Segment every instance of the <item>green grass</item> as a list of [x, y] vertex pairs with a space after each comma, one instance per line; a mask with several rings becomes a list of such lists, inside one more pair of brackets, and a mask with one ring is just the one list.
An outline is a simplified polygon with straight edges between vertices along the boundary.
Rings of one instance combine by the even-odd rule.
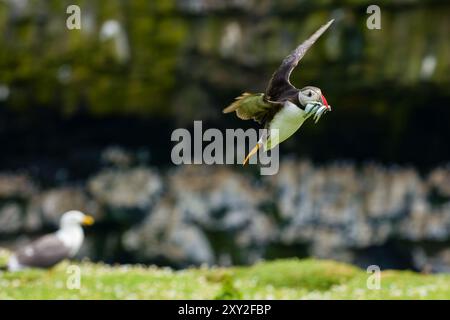
[[[426, 275], [404, 271], [383, 271], [381, 275], [381, 290], [369, 290], [366, 285], [369, 275], [365, 271], [349, 265], [332, 261], [309, 259], [302, 260], [294, 259], [267, 262], [262, 262], [250, 267], [218, 268], [194, 268], [181, 271], [174, 271], [168, 268], [148, 267], [135, 265], [131, 266], [112, 266], [87, 262], [72, 263], [79, 266], [82, 274], [80, 289], [69, 290], [66, 285], [69, 275], [66, 271], [71, 262], [63, 262], [50, 271], [31, 270], [14, 273], [0, 272], [0, 299], [450, 299], [450, 275]], [[5, 262], [7, 253], [0, 251], [0, 264]]]

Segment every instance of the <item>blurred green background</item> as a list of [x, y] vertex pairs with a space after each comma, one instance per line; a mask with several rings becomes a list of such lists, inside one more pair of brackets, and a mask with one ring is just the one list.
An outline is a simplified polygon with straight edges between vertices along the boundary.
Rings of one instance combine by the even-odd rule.
[[[300, 87], [311, 84], [321, 87], [336, 110], [315, 128], [309, 127], [284, 145], [290, 151], [322, 160], [339, 157], [360, 160], [373, 159], [430, 166], [449, 158], [448, 137], [450, 65], [449, 18], [450, 6], [444, 1], [381, 1], [382, 30], [369, 30], [366, 26], [368, 1], [209, 1], [205, 0], [167, 1], [31, 1], [1, 1], [0, 6], [1, 51], [0, 56], [0, 105], [2, 112], [2, 146], [8, 146], [12, 134], [46, 131], [64, 121], [69, 131], [90, 130], [89, 134], [95, 141], [95, 129], [70, 126], [70, 119], [89, 119], [100, 125], [102, 119], [124, 119], [141, 124], [142, 128], [136, 132], [121, 131], [120, 136], [130, 134], [123, 144], [144, 134], [149, 138], [140, 143], [147, 146], [154, 142], [151, 136], [158, 134], [154, 127], [164, 121], [163, 131], [171, 126], [190, 126], [194, 120], [204, 120], [204, 125], [225, 127], [254, 126], [222, 115], [220, 110], [243, 91], [263, 92], [272, 73], [286, 55], [317, 28], [332, 16], [337, 22], [305, 57], [293, 76], [293, 82]], [[82, 30], [68, 30], [65, 26], [67, 6], [75, 3], [82, 8]], [[103, 137], [99, 143], [115, 143], [114, 138]], [[19, 136], [21, 145], [29, 138]], [[46, 148], [48, 139], [39, 142]], [[62, 130], [54, 127], [53, 134]]]
[[[118, 205], [99, 195], [94, 187], [87, 187], [95, 174], [105, 168], [105, 157], [114, 162], [112, 176], [139, 166], [162, 176], [162, 211], [169, 202], [170, 212], [185, 200], [169, 194], [177, 188], [170, 185], [173, 170], [170, 159], [172, 129], [182, 127], [191, 128], [194, 120], [203, 120], [203, 127], [232, 128], [256, 127], [255, 123], [223, 115], [220, 111], [243, 91], [262, 92], [273, 72], [288, 53], [331, 17], [337, 21], [310, 50], [293, 73], [292, 82], [298, 87], [313, 85], [320, 87], [334, 109], [316, 125], [309, 123], [281, 147], [281, 158], [289, 158], [301, 168], [304, 163], [295, 159], [310, 159], [327, 182], [336, 170], [337, 193], [346, 199], [359, 192], [383, 190], [392, 185], [390, 178], [378, 185], [376, 175], [400, 177], [407, 188], [409, 171], [419, 183], [415, 192], [391, 196], [401, 203], [393, 215], [383, 208], [388, 220], [375, 216], [372, 227], [385, 223], [392, 232], [376, 243], [360, 243], [351, 249], [356, 259], [343, 254], [336, 258], [363, 263], [368, 255], [372, 262], [380, 252], [370, 247], [395, 243], [393, 257], [404, 240], [397, 232], [396, 222], [409, 219], [416, 209], [403, 197], [420, 196], [430, 206], [427, 212], [439, 211], [444, 223], [438, 236], [419, 236], [400, 251], [407, 255], [406, 261], [391, 263], [394, 267], [418, 267], [409, 257], [413, 245], [430, 241], [441, 249], [447, 247], [450, 233], [450, 217], [447, 166], [450, 156], [449, 140], [450, 136], [450, 4], [446, 1], [378, 1], [381, 11], [381, 30], [368, 30], [366, 9], [373, 1], [213, 0], [122, 1], [4, 0], [0, 3], [0, 131], [1, 207], [6, 225], [24, 217], [43, 221], [40, 226], [30, 230], [19, 222], [17, 228], [6, 228], [0, 236], [8, 245], [23, 232], [37, 234], [55, 225], [46, 213], [61, 210], [50, 200], [44, 200], [47, 190], [58, 193], [60, 188], [75, 188], [82, 204], [93, 200], [93, 208], [104, 221], [93, 234], [102, 234], [103, 244], [90, 252], [91, 258], [112, 261], [157, 261], [176, 265], [173, 259], [150, 253], [145, 258], [132, 256], [121, 241], [122, 233], [140, 219], [133, 218], [128, 226], [118, 218], [140, 210], [145, 218], [154, 207], [125, 201]], [[233, 170], [226, 171], [225, 176], [258, 189], [263, 185], [269, 189], [261, 202], [255, 205], [280, 227], [295, 218], [283, 216], [283, 199], [271, 185], [238, 168], [242, 178]], [[236, 248], [227, 251], [233, 258], [223, 258], [218, 247], [227, 248], [233, 244], [224, 244], [233, 230], [217, 230], [181, 214], [192, 225], [201, 229], [202, 235], [213, 247], [215, 258], [196, 257], [193, 262], [252, 262], [236, 257]], [[300, 256], [310, 254], [307, 236], [287, 247], [276, 240], [270, 256]], [[81, 30], [68, 30], [66, 7], [75, 3], [81, 7]], [[351, 188], [352, 182], [339, 181], [341, 172], [367, 180], [367, 185]], [[341, 198], [328, 200], [336, 206], [336, 216], [346, 212]], [[237, 208], [216, 207], [206, 212], [220, 216]], [[105, 189], [114, 189], [115, 178], [106, 176]], [[72, 203], [74, 196], [64, 194], [59, 202]], [[341, 161], [351, 164], [350, 169], [332, 165]], [[109, 256], [100, 254], [108, 246], [115, 248]], [[381, 196], [374, 200], [378, 205], [389, 201]], [[326, 217], [324, 225], [333, 227], [335, 222]], [[17, 206], [17, 214], [10, 213], [10, 205]], [[364, 208], [355, 210], [364, 215], [371, 210]], [[157, 179], [144, 173], [144, 181]], [[304, 224], [316, 225], [313, 218]], [[369, 163], [381, 164], [373, 169]], [[358, 221], [357, 213], [350, 221]]]

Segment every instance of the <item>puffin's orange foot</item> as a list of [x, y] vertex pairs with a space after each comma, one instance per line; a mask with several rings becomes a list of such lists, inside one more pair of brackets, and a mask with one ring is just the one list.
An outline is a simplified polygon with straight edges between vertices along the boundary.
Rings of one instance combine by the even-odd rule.
[[260, 147], [261, 146], [260, 143], [257, 143], [255, 146], [249, 153], [246, 157], [243, 163], [243, 166], [245, 166], [248, 162], [251, 157], [255, 154], [256, 154]]

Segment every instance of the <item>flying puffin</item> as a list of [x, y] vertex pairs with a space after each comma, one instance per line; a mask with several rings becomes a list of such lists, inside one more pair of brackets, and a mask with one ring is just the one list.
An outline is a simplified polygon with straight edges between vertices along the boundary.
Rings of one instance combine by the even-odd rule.
[[81, 225], [91, 225], [95, 222], [93, 218], [79, 211], [70, 211], [63, 214], [60, 220], [60, 229], [54, 233], [48, 234], [21, 248], [10, 256], [6, 270], [14, 272], [22, 270], [26, 268], [50, 268], [65, 259], [74, 257], [82, 245], [84, 238], [84, 234]]
[[[244, 93], [235, 99], [237, 100], [222, 111], [228, 113], [235, 111], [239, 118], [245, 120], [253, 119], [259, 123], [265, 125], [266, 131], [261, 137], [257, 144], [250, 152], [245, 159], [243, 165], [262, 147], [266, 151], [270, 150], [288, 138], [298, 130], [305, 120], [314, 115], [315, 124], [326, 111], [331, 111], [331, 107], [319, 88], [311, 86], [307, 86], [299, 90], [291, 84], [289, 79], [292, 71], [308, 50], [315, 42], [328, 28], [333, 23], [334, 19], [322, 26], [312, 35], [283, 60], [279, 68], [273, 74], [266, 89], [265, 93]], [[278, 132], [277, 137], [270, 136], [274, 132]]]

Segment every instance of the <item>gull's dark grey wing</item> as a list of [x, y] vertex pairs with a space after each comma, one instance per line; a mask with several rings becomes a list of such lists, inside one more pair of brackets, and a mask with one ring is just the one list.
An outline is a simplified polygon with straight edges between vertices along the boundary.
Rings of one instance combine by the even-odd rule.
[[322, 26], [312, 35], [283, 60], [277, 71], [273, 74], [265, 93], [265, 98], [270, 101], [282, 101], [287, 99], [298, 92], [298, 89], [291, 84], [289, 80], [292, 71], [308, 50], [315, 42], [328, 28], [334, 22], [334, 19]]
[[63, 260], [70, 257], [70, 249], [54, 234], [50, 234], [40, 238], [33, 242], [19, 249], [15, 254], [19, 263], [23, 266], [41, 268], [48, 268], [53, 266]]

